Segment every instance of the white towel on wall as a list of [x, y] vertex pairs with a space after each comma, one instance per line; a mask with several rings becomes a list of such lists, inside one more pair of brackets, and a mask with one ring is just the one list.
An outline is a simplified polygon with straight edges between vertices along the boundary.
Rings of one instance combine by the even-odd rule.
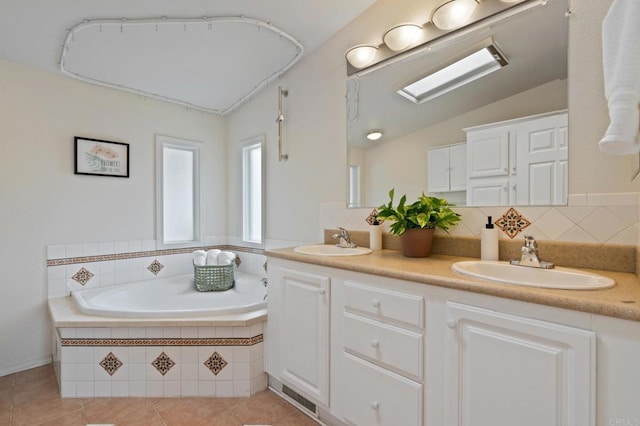
[[602, 34], [605, 95], [608, 103], [610, 123], [605, 135], [599, 143], [600, 150], [608, 154], [621, 155], [636, 153], [640, 151], [640, 144], [638, 140], [639, 123], [640, 83], [640, 0], [614, 0], [604, 21]]

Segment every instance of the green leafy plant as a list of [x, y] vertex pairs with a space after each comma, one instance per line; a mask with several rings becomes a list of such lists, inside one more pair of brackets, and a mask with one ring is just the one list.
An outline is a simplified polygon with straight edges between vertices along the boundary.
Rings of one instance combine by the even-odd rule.
[[415, 202], [409, 205], [406, 204], [406, 195], [402, 196], [397, 206], [393, 207], [394, 197], [394, 188], [388, 192], [390, 200], [388, 204], [379, 206], [377, 219], [387, 221], [392, 221], [390, 228], [392, 234], [397, 235], [401, 235], [408, 229], [421, 229], [425, 228], [430, 229], [438, 228], [448, 232], [449, 228], [455, 225], [461, 220], [459, 214], [454, 212], [447, 200], [434, 197], [427, 196], [423, 193]]

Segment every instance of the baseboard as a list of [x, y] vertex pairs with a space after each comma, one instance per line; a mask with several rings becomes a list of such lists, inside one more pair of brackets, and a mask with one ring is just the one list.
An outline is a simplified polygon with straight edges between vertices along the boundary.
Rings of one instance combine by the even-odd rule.
[[33, 368], [53, 363], [52, 362], [51, 354], [47, 356], [32, 360], [16, 365], [0, 369], [0, 377], [1, 377]]

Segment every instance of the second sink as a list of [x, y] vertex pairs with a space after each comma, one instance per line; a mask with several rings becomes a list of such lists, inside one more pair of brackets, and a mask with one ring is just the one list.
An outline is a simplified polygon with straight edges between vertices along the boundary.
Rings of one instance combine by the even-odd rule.
[[451, 268], [455, 272], [474, 277], [513, 285], [560, 289], [585, 290], [603, 289], [615, 286], [615, 280], [601, 275], [567, 268], [543, 269], [511, 265], [507, 262], [491, 261], [463, 261], [454, 263]]

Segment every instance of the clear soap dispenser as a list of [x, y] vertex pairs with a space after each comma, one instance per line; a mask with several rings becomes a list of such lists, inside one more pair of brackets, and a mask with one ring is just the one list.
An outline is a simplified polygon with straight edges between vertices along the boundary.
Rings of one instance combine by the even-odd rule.
[[492, 217], [488, 215], [487, 223], [481, 233], [481, 260], [488, 260], [495, 261], [499, 260], [499, 240], [498, 231], [492, 222]]

